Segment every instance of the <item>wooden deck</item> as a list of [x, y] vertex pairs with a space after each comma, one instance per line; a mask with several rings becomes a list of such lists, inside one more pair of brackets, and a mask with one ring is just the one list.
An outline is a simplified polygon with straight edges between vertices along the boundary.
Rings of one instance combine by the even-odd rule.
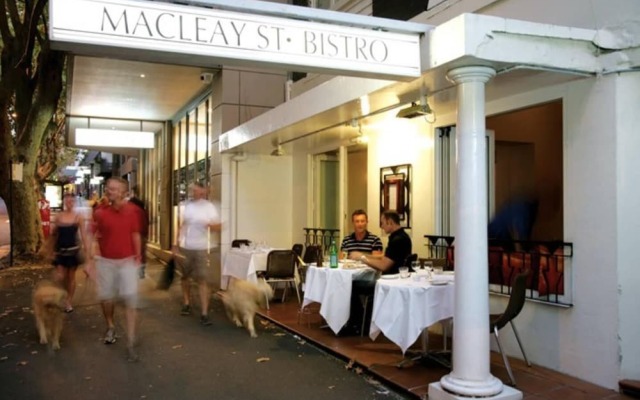
[[[400, 369], [396, 366], [404, 359], [398, 347], [381, 335], [375, 342], [366, 337], [337, 337], [329, 328], [321, 328], [322, 320], [316, 309], [309, 315], [304, 315], [299, 322], [298, 313], [299, 306], [294, 296], [290, 296], [286, 303], [272, 303], [269, 311], [264, 310], [259, 314], [266, 319], [288, 330], [345, 360], [345, 362], [353, 361], [354, 365], [361, 367], [386, 384], [406, 393], [408, 398], [427, 398], [428, 384], [437, 381], [449, 370], [432, 361], [418, 362]], [[569, 400], [590, 399], [632, 399], [630, 397], [548, 369], [534, 365], [530, 369], [522, 360], [510, 359], [517, 383], [517, 388], [524, 393], [524, 399], [533, 400], [556, 399]], [[507, 384], [509, 380], [500, 355], [492, 352], [491, 357], [491, 373]], [[430, 334], [430, 347], [437, 348], [442, 344], [442, 337]]]

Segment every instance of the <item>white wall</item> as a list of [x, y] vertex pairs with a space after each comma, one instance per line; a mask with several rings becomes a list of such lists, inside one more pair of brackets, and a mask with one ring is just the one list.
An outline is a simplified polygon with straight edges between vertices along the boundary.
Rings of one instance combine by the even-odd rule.
[[462, 13], [474, 13], [521, 20], [590, 29], [599, 29], [614, 25], [619, 25], [624, 21], [637, 20], [640, 13], [640, 3], [636, 0], [563, 0], [559, 2], [555, 0], [540, 0], [536, 1], [524, 0], [510, 0], [506, 1], [494, 0], [436, 0], [429, 3], [429, 10], [412, 19], [412, 21], [438, 25], [457, 16]]
[[640, 308], [640, 296], [637, 291], [640, 286], [640, 255], [637, 236], [640, 231], [640, 198], [638, 187], [640, 180], [640, 158], [637, 153], [640, 148], [640, 114], [637, 109], [640, 104], [640, 72], [622, 74], [616, 81], [616, 96], [615, 100], [617, 132], [617, 195], [618, 201], [617, 218], [618, 222], [617, 233], [617, 255], [619, 306], [619, 341], [621, 360], [620, 379], [638, 379], [640, 375], [640, 347], [637, 342], [640, 337], [640, 320], [638, 316]]
[[302, 152], [294, 152], [292, 163], [292, 178], [293, 182], [292, 195], [292, 221], [291, 230], [293, 243], [305, 243], [303, 227], [310, 227], [309, 221], [312, 214], [311, 208], [309, 204], [310, 198], [308, 191], [308, 157], [306, 153]]
[[383, 242], [386, 247], [386, 238], [379, 227], [380, 193], [380, 168], [404, 164], [410, 164], [412, 168], [411, 187], [411, 229], [406, 230], [412, 240], [412, 250], [420, 257], [427, 257], [424, 234], [434, 233], [434, 181], [433, 158], [433, 128], [422, 118], [416, 118], [411, 120], [395, 118], [395, 114], [391, 113], [382, 122], [366, 128], [366, 133], [369, 137], [368, 152], [368, 196], [369, 230], [383, 237]]
[[237, 193], [235, 208], [238, 220], [236, 238], [247, 239], [254, 241], [264, 241], [272, 247], [291, 248], [293, 243], [291, 230], [292, 212], [292, 190], [293, 186], [292, 173], [292, 156], [275, 157], [271, 156], [250, 155], [245, 161], [238, 162], [236, 181]]
[[[571, 275], [574, 307], [567, 309], [528, 302], [516, 322], [531, 362], [610, 388], [616, 388], [619, 368], [618, 355], [618, 298], [616, 184], [616, 78], [611, 76], [584, 80], [536, 90], [487, 103], [487, 113], [490, 115], [561, 98], [563, 102], [564, 138], [564, 185], [565, 241], [574, 243]], [[501, 336], [507, 339], [507, 351], [510, 355], [522, 358], [510, 330], [506, 328]], [[491, 297], [491, 308], [493, 312], [504, 310], [506, 299]]]
[[574, 243], [573, 271], [574, 293], [574, 307], [558, 322], [557, 363], [560, 370], [610, 388], [617, 387], [618, 356], [617, 335], [617, 310], [616, 231], [616, 217], [615, 146], [616, 138], [615, 103], [615, 76], [582, 81], [568, 86], [565, 104], [565, 177], [564, 181], [565, 239]]

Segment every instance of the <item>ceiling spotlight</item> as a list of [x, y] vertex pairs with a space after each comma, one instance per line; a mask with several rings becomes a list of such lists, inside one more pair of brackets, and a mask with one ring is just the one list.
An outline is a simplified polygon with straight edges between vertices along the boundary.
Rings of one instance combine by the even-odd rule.
[[278, 156], [276, 157], [282, 156], [285, 154], [283, 149], [281, 145], [279, 143], [274, 150], [269, 154], [272, 156]]

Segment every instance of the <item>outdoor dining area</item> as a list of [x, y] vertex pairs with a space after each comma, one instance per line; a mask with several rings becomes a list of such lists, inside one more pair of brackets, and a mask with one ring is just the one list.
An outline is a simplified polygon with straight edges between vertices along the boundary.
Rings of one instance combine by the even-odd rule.
[[[451, 370], [452, 335], [455, 294], [455, 270], [446, 249], [439, 249], [433, 238], [427, 236], [428, 255], [440, 257], [419, 258], [413, 253], [398, 274], [381, 275], [363, 263], [347, 259], [339, 260], [337, 268], [330, 268], [327, 256], [327, 247], [323, 243], [295, 244], [290, 249], [272, 248], [265, 244], [242, 240], [235, 241], [222, 262], [222, 290], [226, 289], [230, 279], [243, 279], [255, 282], [262, 278], [273, 285], [276, 295], [267, 308], [260, 312], [261, 317], [285, 328], [307, 341], [312, 342], [346, 361], [349, 368], [365, 369], [368, 373], [416, 398], [426, 398], [429, 383], [437, 381]], [[499, 332], [508, 325], [514, 331], [522, 352], [522, 359], [508, 358], [500, 352], [491, 352], [491, 373], [508, 385], [516, 386], [525, 394], [525, 398], [550, 398], [539, 393], [555, 387], [581, 398], [580, 392], [599, 391], [608, 396], [611, 392], [537, 366], [530, 366], [523, 345], [519, 339], [514, 321], [524, 304], [527, 286], [531, 284], [531, 271], [528, 267], [525, 272], [513, 276], [509, 303], [504, 313], [491, 316], [491, 330], [499, 347]], [[360, 295], [357, 302], [362, 309], [358, 316], [358, 333], [345, 330], [348, 324], [353, 322], [352, 284], [354, 280], [375, 280], [375, 290], [369, 295]]]

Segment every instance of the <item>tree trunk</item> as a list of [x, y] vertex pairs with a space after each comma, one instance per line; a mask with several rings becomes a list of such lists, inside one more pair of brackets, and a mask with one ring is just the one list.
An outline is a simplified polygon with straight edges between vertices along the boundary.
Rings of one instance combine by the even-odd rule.
[[24, 169], [25, 173], [22, 182], [12, 181], [12, 193], [13, 201], [9, 203], [8, 207], [11, 213], [10, 217], [13, 219], [13, 224], [14, 256], [19, 257], [25, 255], [32, 255], [36, 253], [44, 239], [39, 210], [37, 202], [38, 198], [33, 187], [33, 174], [30, 174], [26, 171], [33, 170], [33, 165], [25, 164]]

